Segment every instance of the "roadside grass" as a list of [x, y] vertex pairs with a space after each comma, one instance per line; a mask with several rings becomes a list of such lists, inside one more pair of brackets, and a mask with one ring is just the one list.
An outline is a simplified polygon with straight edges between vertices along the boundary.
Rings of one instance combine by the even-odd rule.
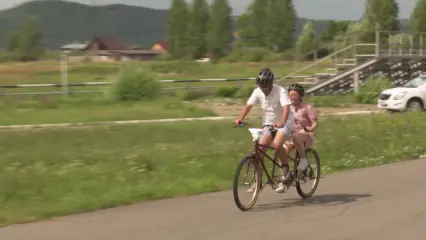
[[155, 119], [195, 117], [216, 116], [217, 114], [210, 110], [201, 108], [191, 103], [185, 103], [176, 98], [165, 98], [153, 101], [121, 102], [115, 102], [105, 97], [92, 97], [87, 96], [65, 99], [58, 97], [54, 98], [44, 97], [21, 99], [13, 99], [9, 98], [0, 103], [0, 125], [40, 124], [59, 123], [93, 122], [106, 121]]
[[[0, 135], [0, 149], [3, 154], [0, 160], [0, 224], [4, 225], [105, 208], [142, 201], [229, 189], [232, 185], [233, 174], [238, 161], [251, 149], [251, 140], [249, 132], [245, 129], [233, 129], [231, 122], [199, 121], [193, 122], [83, 128], [22, 130], [18, 131], [4, 130]], [[327, 173], [417, 158], [426, 152], [426, 145], [422, 144], [424, 138], [423, 131], [426, 126], [423, 113], [390, 114], [365, 116], [329, 117], [321, 122], [315, 147], [321, 157], [323, 173]], [[253, 126], [258, 122], [252, 121]]]

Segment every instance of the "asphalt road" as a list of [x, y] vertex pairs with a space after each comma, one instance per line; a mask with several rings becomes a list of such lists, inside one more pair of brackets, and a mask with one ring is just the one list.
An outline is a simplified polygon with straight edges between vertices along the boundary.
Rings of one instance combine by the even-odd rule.
[[256, 207], [251, 212], [242, 212], [234, 205], [232, 193], [228, 191], [181, 198], [149, 202], [95, 212], [63, 217], [52, 220], [28, 224], [16, 225], [0, 228], [0, 240], [43, 240], [47, 239], [76, 240], [117, 240], [121, 238], [128, 240], [188, 240], [267, 239], [282, 239], [351, 240], [360, 239], [364, 240], [383, 239], [389, 240], [422, 239], [426, 238], [426, 158], [394, 164], [344, 172], [325, 176], [320, 182], [316, 195], [306, 200], [301, 200], [293, 187], [287, 194], [277, 194], [266, 188], [261, 194]]

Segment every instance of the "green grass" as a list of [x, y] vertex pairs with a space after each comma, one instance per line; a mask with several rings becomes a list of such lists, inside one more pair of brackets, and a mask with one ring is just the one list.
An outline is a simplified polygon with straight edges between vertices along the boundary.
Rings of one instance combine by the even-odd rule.
[[[273, 70], [276, 76], [283, 77], [310, 63], [311, 62], [304, 62], [296, 64], [292, 62], [246, 63], [248, 62], [209, 64], [211, 63], [198, 63], [194, 61], [153, 61], [151, 62], [128, 62], [124, 63], [80, 62], [70, 62], [68, 69], [68, 77], [69, 83], [113, 81], [116, 76], [122, 64], [131, 64], [143, 66], [149, 71], [155, 74], [158, 80], [165, 79], [175, 79], [179, 80], [188, 79], [213, 78], [241, 78], [254, 77], [262, 67], [268, 66]], [[32, 63], [10, 63], [0, 64], [0, 85], [41, 83], [60, 83], [60, 71], [59, 62], [51, 61], [41, 61]], [[191, 86], [197, 86], [220, 85], [227, 86], [252, 84], [252, 82], [243, 81], [245, 82], [214, 82], [192, 83]], [[188, 85], [185, 83], [166, 83], [163, 87], [182, 87]], [[319, 71], [331, 66], [330, 62], [319, 65]], [[297, 75], [308, 74], [312, 74], [315, 69], [311, 68]], [[21, 88], [19, 91], [25, 90]]]
[[209, 110], [203, 109], [189, 103], [184, 103], [175, 98], [166, 98], [154, 101], [124, 102], [120, 103], [111, 101], [104, 98], [75, 97], [64, 101], [60, 98], [39, 98], [38, 101], [30, 100], [21, 100], [8, 98], [7, 101], [0, 102], [0, 125], [38, 124], [59, 123], [94, 122], [103, 121], [156, 119], [171, 118], [196, 117], [215, 116], [217, 114]]
[[352, 94], [347, 94], [349, 95], [337, 95], [319, 96], [305, 97], [304, 101], [312, 104], [316, 107], [348, 107], [352, 105], [357, 103], [356, 98], [357, 97]]
[[[231, 122], [206, 122], [158, 124], [72, 129], [17, 131], [3, 131], [0, 135], [0, 150], [2, 154], [0, 161], [0, 225], [9, 224], [104, 208], [141, 201], [227, 189], [231, 188], [234, 171], [238, 161], [251, 149], [250, 135], [246, 129], [233, 129]], [[426, 126], [423, 114], [400, 114], [390, 115], [379, 115], [338, 118], [329, 118], [320, 123], [316, 148], [321, 157], [323, 172], [328, 173], [355, 168], [394, 162], [418, 157], [426, 152], [423, 131]]]

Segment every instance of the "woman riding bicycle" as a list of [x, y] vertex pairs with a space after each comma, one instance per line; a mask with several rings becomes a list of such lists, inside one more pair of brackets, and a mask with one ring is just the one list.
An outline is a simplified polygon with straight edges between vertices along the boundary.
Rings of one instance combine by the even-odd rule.
[[305, 149], [311, 147], [315, 140], [316, 135], [315, 130], [318, 126], [318, 118], [317, 113], [313, 106], [309, 104], [303, 102], [304, 93], [304, 89], [302, 85], [295, 83], [297, 84], [291, 84], [288, 88], [290, 99], [292, 104], [290, 107], [294, 117], [294, 128], [293, 133], [291, 138], [285, 142], [283, 146], [287, 153], [290, 153], [295, 147], [300, 157], [300, 162], [298, 166], [298, 170], [305, 170], [309, 164], [306, 158], [305, 153]]

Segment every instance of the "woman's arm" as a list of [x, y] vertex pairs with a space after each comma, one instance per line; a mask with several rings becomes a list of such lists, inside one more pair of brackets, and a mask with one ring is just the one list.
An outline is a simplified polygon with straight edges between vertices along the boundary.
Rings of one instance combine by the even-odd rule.
[[305, 127], [305, 131], [310, 132], [316, 131], [314, 130], [318, 127], [318, 123], [317, 119], [316, 119], [312, 121], [312, 125], [308, 127]]
[[308, 117], [312, 124], [310, 125], [312, 126], [305, 127], [305, 131], [310, 132], [315, 131], [318, 126], [318, 119], [317, 112], [312, 105], [308, 105], [307, 109], [307, 113]]

